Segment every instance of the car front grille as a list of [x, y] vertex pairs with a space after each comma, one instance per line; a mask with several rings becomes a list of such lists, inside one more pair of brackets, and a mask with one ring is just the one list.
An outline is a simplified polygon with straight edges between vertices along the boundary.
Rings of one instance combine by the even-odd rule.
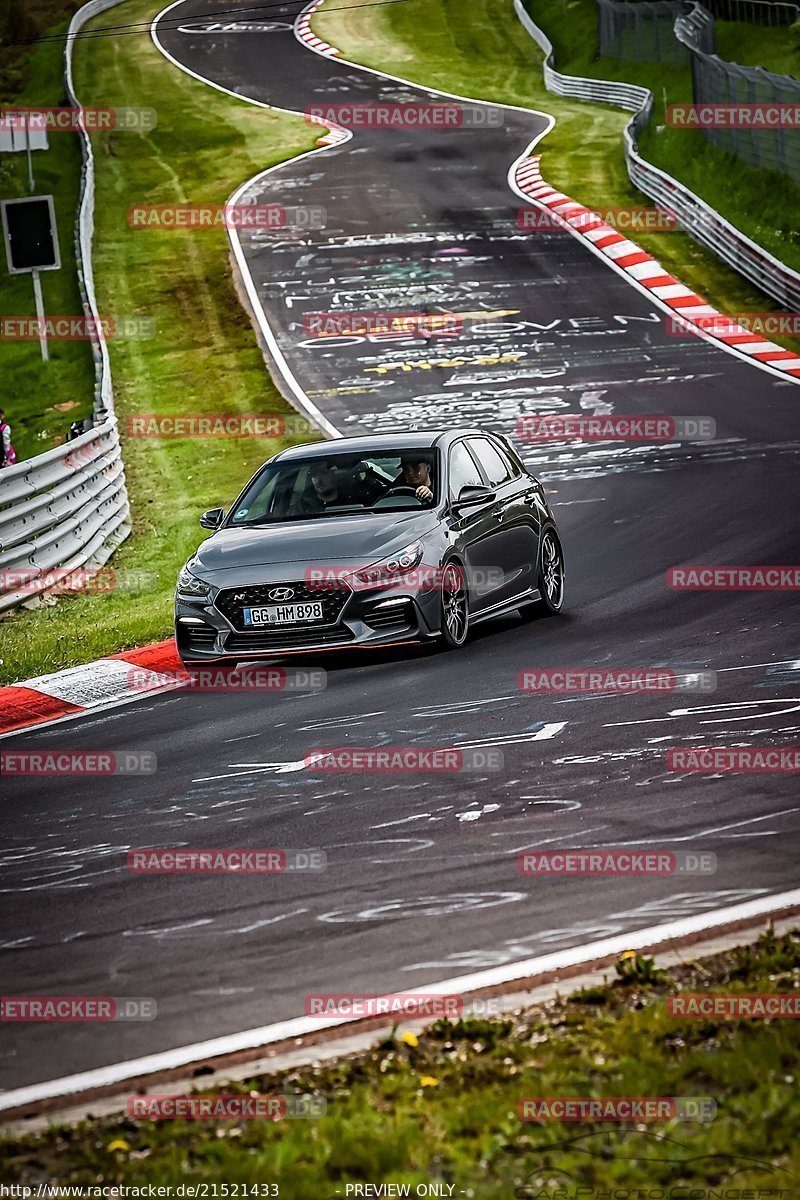
[[277, 651], [289, 648], [322, 647], [338, 645], [351, 641], [354, 636], [351, 630], [346, 626], [323, 627], [318, 625], [313, 627], [294, 626], [289, 629], [284, 628], [268, 631], [262, 629], [250, 634], [228, 634], [224, 649], [226, 653], [235, 653]]
[[[272, 606], [281, 603], [298, 603], [321, 602], [323, 617], [320, 622], [283, 625], [265, 635], [271, 638], [289, 629], [295, 637], [295, 632], [320, 630], [323, 626], [336, 624], [351, 593], [347, 586], [338, 582], [328, 587], [322, 585], [310, 586], [306, 581], [288, 581], [268, 584], [222, 589], [215, 599], [215, 607], [236, 629], [249, 637], [262, 638], [266, 632], [263, 627], [253, 631], [244, 625], [242, 610], [246, 607]], [[293, 595], [280, 601], [270, 597], [270, 592], [280, 589], [292, 589]]]

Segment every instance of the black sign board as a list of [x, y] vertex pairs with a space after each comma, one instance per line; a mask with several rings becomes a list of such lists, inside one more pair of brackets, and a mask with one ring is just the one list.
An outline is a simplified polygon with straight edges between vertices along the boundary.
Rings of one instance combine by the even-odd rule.
[[9, 273], [20, 273], [61, 268], [52, 195], [0, 201], [4, 237]]

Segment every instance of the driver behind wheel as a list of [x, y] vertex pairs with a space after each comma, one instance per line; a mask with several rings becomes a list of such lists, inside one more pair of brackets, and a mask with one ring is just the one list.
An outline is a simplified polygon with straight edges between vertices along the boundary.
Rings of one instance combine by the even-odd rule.
[[387, 490], [386, 495], [390, 495], [397, 489], [404, 488], [413, 490], [416, 497], [422, 504], [430, 504], [434, 497], [432, 471], [432, 459], [428, 456], [413, 453], [401, 456], [401, 473]]

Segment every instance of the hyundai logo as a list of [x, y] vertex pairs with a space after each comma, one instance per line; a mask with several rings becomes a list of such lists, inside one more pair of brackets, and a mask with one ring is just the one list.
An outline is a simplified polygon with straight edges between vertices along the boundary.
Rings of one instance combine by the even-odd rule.
[[281, 602], [290, 600], [294, 596], [295, 592], [294, 588], [290, 587], [279, 587], [271, 590], [268, 594], [268, 598], [272, 600]]

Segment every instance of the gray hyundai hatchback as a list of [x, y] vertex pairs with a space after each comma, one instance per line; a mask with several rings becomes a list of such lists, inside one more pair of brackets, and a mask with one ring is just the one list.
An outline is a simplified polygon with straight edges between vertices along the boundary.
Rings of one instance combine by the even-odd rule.
[[303, 445], [279, 452], [259, 469], [229, 510], [213, 509], [201, 515], [201, 526], [215, 531], [181, 569], [176, 590], [176, 641], [186, 669], [309, 652], [439, 641], [443, 647], [461, 647], [476, 623], [516, 610], [523, 616], [560, 612], [564, 599], [564, 556], [557, 526], [541, 485], [505, 438], [478, 428], [349, 438]]

